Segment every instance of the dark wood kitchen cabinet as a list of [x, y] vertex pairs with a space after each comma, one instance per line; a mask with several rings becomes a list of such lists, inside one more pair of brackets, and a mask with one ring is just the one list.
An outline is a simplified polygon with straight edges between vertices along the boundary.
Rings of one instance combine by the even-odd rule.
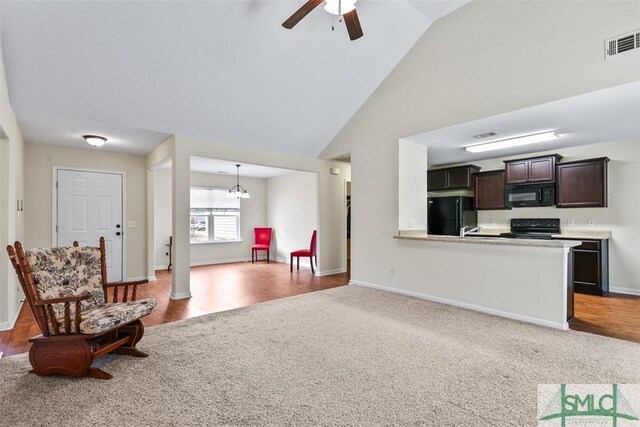
[[607, 167], [609, 160], [607, 157], [599, 158], [578, 161], [568, 162], [558, 164], [556, 168], [557, 184], [557, 196], [556, 207], [563, 208], [607, 207]]
[[557, 154], [544, 156], [524, 159], [520, 159], [505, 161], [505, 183], [509, 185], [516, 184], [543, 183], [546, 182], [555, 182], [556, 163], [563, 157]]
[[459, 189], [474, 189], [474, 182], [473, 175], [481, 169], [474, 165], [467, 165], [457, 167], [432, 170], [428, 171], [427, 176], [428, 191], [435, 191]]
[[573, 282], [575, 292], [603, 296], [609, 292], [609, 267], [608, 240], [560, 239], [563, 240], [582, 240], [582, 245], [572, 248]]
[[475, 175], [475, 191], [474, 208], [477, 210], [488, 210], [509, 209], [505, 203], [505, 194], [504, 190], [505, 182], [505, 170], [499, 170], [497, 171], [480, 172]]

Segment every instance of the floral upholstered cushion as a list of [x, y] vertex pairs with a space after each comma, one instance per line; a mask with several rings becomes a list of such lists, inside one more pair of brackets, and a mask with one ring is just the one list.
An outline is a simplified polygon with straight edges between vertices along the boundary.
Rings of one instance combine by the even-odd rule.
[[[99, 333], [130, 322], [147, 315], [157, 306], [156, 300], [152, 298], [134, 301], [119, 303], [108, 303], [90, 310], [82, 313], [82, 320], [80, 324], [80, 333], [85, 334], [90, 334]], [[74, 328], [72, 325], [72, 331], [75, 332]]]
[[[101, 277], [101, 271], [100, 252], [99, 248], [89, 247], [56, 247], [58, 248], [38, 249], [29, 250], [25, 252], [31, 273], [36, 283], [40, 299], [47, 299], [90, 294], [91, 298], [81, 302], [81, 310], [85, 311], [104, 304], [105, 300]], [[57, 318], [64, 318], [64, 303], [53, 304], [53, 308]], [[75, 318], [75, 304], [70, 304], [71, 320]], [[49, 329], [53, 332], [50, 324]]]

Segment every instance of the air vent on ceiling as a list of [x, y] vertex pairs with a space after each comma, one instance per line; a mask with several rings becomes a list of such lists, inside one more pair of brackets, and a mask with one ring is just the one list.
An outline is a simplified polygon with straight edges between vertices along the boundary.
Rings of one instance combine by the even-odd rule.
[[346, 154], [332, 158], [331, 160], [339, 161], [347, 163], [351, 163], [351, 156], [349, 152], [348, 154]]
[[640, 30], [637, 30], [605, 41], [605, 59], [615, 57], [622, 53], [640, 48]]
[[489, 132], [483, 134], [475, 135], [474, 138], [479, 139], [483, 139], [495, 136], [497, 136], [497, 133], [495, 132]]

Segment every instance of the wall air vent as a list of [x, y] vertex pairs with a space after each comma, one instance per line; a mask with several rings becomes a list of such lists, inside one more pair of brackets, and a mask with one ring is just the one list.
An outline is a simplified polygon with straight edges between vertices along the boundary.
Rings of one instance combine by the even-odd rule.
[[348, 154], [346, 154], [332, 158], [331, 160], [339, 161], [347, 163], [351, 163], [351, 156], [349, 152]]
[[625, 34], [616, 37], [605, 41], [605, 59], [615, 57], [625, 52], [633, 50], [640, 49], [640, 30], [635, 30], [635, 31]]
[[473, 136], [476, 139], [483, 139], [496, 136], [499, 135], [495, 132], [490, 132], [486, 133]]

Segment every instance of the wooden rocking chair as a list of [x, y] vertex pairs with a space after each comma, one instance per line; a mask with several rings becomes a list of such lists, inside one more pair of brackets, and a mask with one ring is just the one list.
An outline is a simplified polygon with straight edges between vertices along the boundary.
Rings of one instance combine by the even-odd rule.
[[[134, 347], [143, 336], [144, 328], [140, 318], [150, 313], [157, 305], [155, 299], [136, 300], [137, 286], [149, 281], [107, 283], [105, 241], [101, 236], [99, 247], [80, 247], [76, 241], [73, 246], [24, 251], [20, 241], [6, 247], [27, 300], [42, 334], [29, 339], [32, 344], [29, 357], [34, 373], [41, 375], [60, 374], [78, 377], [84, 376], [102, 379], [113, 378], [110, 374], [90, 365], [95, 359], [112, 352], [139, 357], [148, 356]], [[108, 289], [112, 289], [112, 303], [107, 303]], [[119, 291], [123, 287], [122, 301], [118, 302]], [[129, 288], [132, 292], [129, 299]]]

